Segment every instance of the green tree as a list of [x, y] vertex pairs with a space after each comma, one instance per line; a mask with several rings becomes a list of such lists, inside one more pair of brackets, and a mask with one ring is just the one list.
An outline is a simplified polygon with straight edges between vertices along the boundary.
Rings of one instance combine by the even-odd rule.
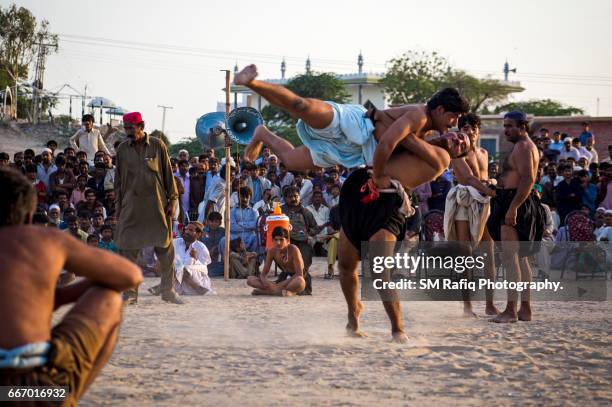
[[445, 84], [451, 68], [447, 60], [435, 52], [415, 51], [409, 51], [398, 57], [389, 61], [389, 67], [382, 80], [382, 84], [391, 104], [402, 104], [423, 103]]
[[196, 156], [196, 157], [203, 153], [203, 146], [197, 138], [185, 138], [175, 143], [169, 145], [169, 152], [171, 156], [177, 156], [179, 151], [183, 149], [188, 150], [190, 157]]
[[[342, 81], [333, 73], [309, 73], [294, 77], [285, 85], [288, 89], [303, 97], [314, 98], [342, 103], [348, 102], [349, 96]], [[262, 110], [262, 114], [265, 122], [270, 129], [281, 136], [289, 140], [292, 144], [297, 145], [302, 144], [296, 134], [295, 128], [297, 121], [290, 116], [287, 112], [271, 105], [266, 105]]]
[[[0, 69], [2, 73], [0, 77], [0, 86], [3, 88], [7, 86], [16, 87], [19, 81], [28, 78], [28, 68], [38, 48], [38, 43], [55, 44], [57, 50], [58, 35], [49, 33], [48, 27], [49, 23], [45, 19], [38, 22], [30, 10], [13, 4], [5, 9], [0, 7]], [[20, 97], [18, 100], [18, 112], [24, 110], [19, 107]]]
[[584, 114], [584, 110], [580, 108], [572, 106], [567, 106], [557, 101], [549, 99], [533, 99], [527, 101], [513, 102], [502, 105], [495, 108], [494, 113], [498, 114], [503, 112], [507, 112], [516, 110], [520, 110], [526, 113], [536, 116], [563, 116], [580, 115]]
[[401, 56], [389, 61], [389, 67], [382, 80], [382, 84], [391, 104], [401, 104], [424, 103], [437, 91], [445, 87], [455, 87], [469, 100], [472, 111], [477, 112], [489, 105], [499, 103], [505, 100], [509, 94], [524, 90], [517, 86], [511, 86], [501, 81], [489, 78], [480, 79], [468, 74], [464, 71], [454, 69], [445, 58], [435, 52], [415, 51], [409, 51]]
[[162, 131], [155, 129], [150, 134], [151, 137], [155, 137], [163, 141], [165, 145], [169, 148], [170, 148], [171, 144], [169, 140], [165, 134]]
[[460, 70], [454, 70], [450, 72], [445, 80], [444, 86], [457, 88], [462, 95], [467, 98], [470, 103], [470, 108], [472, 112], [482, 113], [484, 108], [504, 101], [512, 93], [523, 91], [521, 87], [509, 85], [501, 81], [489, 78], [479, 79]]

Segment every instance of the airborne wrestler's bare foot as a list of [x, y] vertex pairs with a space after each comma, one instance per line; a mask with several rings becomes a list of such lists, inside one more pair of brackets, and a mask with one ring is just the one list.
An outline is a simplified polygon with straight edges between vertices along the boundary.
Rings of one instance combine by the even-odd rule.
[[403, 331], [392, 332], [392, 342], [399, 343], [406, 343], [408, 342], [408, 338], [407, 337]]
[[520, 308], [518, 312], [518, 319], [521, 321], [531, 321], [532, 319], [532, 313], [529, 302], [521, 302], [521, 304]]
[[258, 74], [256, 65], [252, 64], [247, 66], [234, 76], [234, 84], [239, 85], [246, 85], [256, 78]]
[[263, 147], [262, 134], [269, 131], [265, 126], [261, 125], [255, 129], [254, 135], [247, 146], [244, 151], [244, 159], [247, 161], [254, 162], [258, 157]]
[[352, 337], [366, 337], [367, 335], [359, 329], [359, 318], [361, 313], [363, 309], [361, 302], [357, 302], [356, 308], [353, 313], [349, 311], [348, 316], [348, 321], [346, 327], [347, 334]]
[[498, 308], [494, 305], [493, 301], [488, 301], [486, 302], [485, 313], [486, 315], [495, 316], [500, 314], [500, 312]]
[[490, 322], [501, 323], [513, 323], [518, 321], [518, 317], [516, 312], [514, 309], [510, 308], [506, 308], [506, 310], [490, 320]]

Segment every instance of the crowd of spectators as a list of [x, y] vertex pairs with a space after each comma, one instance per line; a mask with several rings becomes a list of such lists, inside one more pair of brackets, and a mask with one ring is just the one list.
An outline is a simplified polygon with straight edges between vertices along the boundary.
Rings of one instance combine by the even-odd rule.
[[[174, 233], [179, 234], [183, 226], [193, 222], [201, 225], [200, 239], [210, 253], [209, 276], [223, 275], [223, 253], [225, 242], [224, 216], [226, 203], [225, 188], [227, 182], [231, 184], [230, 219], [231, 276], [244, 278], [257, 274], [264, 254], [263, 221], [277, 201], [293, 226], [290, 233], [291, 242], [301, 251], [307, 273], [314, 255], [328, 256], [328, 276], [333, 276], [339, 228], [338, 205], [341, 186], [351, 170], [339, 166], [313, 171], [308, 174], [290, 171], [265, 146], [260, 157], [255, 163], [243, 162], [237, 156], [228, 162], [215, 156], [214, 150], [206, 149], [196, 158], [183, 149], [171, 161], [180, 195]], [[65, 230], [84, 242], [108, 250], [117, 251], [112, 238], [116, 224], [113, 183], [115, 174], [114, 158], [93, 124], [92, 118], [85, 116], [83, 128], [70, 139], [71, 145], [61, 150], [52, 139], [42, 151], [27, 150], [16, 152], [11, 159], [6, 153], [0, 153], [0, 165], [8, 165], [23, 173], [33, 184], [38, 194], [38, 209], [34, 222]], [[612, 240], [612, 146], [608, 146], [608, 157], [599, 157], [594, 148], [595, 138], [586, 122], [582, 134], [570, 135], [542, 128], [532, 137], [539, 149], [541, 158], [535, 187], [549, 211], [548, 238], [562, 242], [568, 235], [558, 231], [563, 228], [567, 215], [574, 211], [583, 211], [593, 224], [593, 239]], [[408, 238], [419, 237], [420, 218], [432, 210], [444, 210], [446, 196], [455, 181], [452, 172], [448, 169], [443, 175], [413, 191], [413, 204], [418, 207], [416, 219], [409, 219]], [[489, 176], [497, 179], [503, 167], [500, 162], [490, 161]], [[152, 262], [143, 252], [143, 266]], [[226, 181], [226, 168], [229, 164], [231, 179]]]

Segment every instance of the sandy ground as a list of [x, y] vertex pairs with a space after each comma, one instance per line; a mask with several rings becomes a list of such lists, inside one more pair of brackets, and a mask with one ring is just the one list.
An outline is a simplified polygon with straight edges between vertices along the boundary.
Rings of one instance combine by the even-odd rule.
[[338, 280], [329, 281], [322, 278], [323, 262], [316, 258], [313, 296], [288, 298], [252, 297], [244, 280], [212, 281], [219, 295], [187, 298], [188, 305], [180, 306], [166, 304], [146, 293], [146, 288], [158, 282], [148, 278], [141, 288], [139, 304], [126, 309], [118, 346], [110, 361], [81, 402], [82, 406], [117, 405], [271, 406], [284, 405], [397, 405], [604, 405], [612, 404], [612, 343], [612, 307], [610, 302], [576, 302], [534, 303], [534, 322], [499, 325], [487, 322], [483, 314], [483, 304], [477, 304], [475, 309], [483, 318], [470, 320], [461, 318], [461, 304], [445, 302], [406, 302], [402, 304], [410, 343], [402, 345], [391, 343], [388, 323], [381, 304], [368, 301], [361, 321], [369, 337], [364, 339], [346, 338], [344, 330], [346, 311]]

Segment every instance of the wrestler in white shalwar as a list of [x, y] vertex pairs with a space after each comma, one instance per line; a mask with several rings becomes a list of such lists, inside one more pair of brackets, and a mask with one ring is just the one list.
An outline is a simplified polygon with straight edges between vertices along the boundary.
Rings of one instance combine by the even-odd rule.
[[208, 274], [207, 265], [211, 263], [211, 258], [208, 250], [202, 242], [196, 241], [187, 246], [183, 238], [178, 238], [174, 240], [175, 258], [175, 266], [177, 282], [176, 289], [177, 293], [181, 295], [195, 295], [214, 294]]
[[446, 198], [444, 218], [444, 225], [445, 237], [447, 241], [453, 241], [458, 240], [455, 227], [455, 221], [468, 221], [469, 225], [471, 242], [480, 242], [490, 213], [490, 197], [483, 196], [475, 187], [458, 184], [449, 191]]

